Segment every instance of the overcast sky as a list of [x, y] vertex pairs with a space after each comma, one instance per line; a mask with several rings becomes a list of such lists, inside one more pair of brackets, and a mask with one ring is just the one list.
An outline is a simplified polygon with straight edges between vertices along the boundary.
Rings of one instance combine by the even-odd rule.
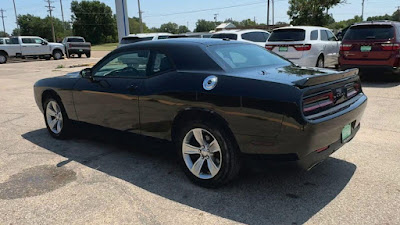
[[[143, 12], [143, 21], [150, 27], [159, 27], [162, 23], [169, 22], [174, 22], [180, 25], [189, 25], [189, 29], [193, 30], [198, 19], [214, 20], [214, 14], [218, 14], [218, 20], [223, 20], [230, 18], [238, 21], [249, 18], [254, 19], [258, 22], [266, 23], [266, 0], [235, 0], [145, 0], [141, 0], [141, 7]], [[400, 0], [365, 0], [365, 17], [387, 14], [392, 14], [400, 4]], [[18, 14], [32, 14], [36, 16], [45, 17], [48, 13], [45, 7], [46, 3], [42, 0], [15, 0]], [[356, 15], [361, 15], [361, 0], [347, 0], [347, 4], [337, 6], [330, 11], [333, 15], [336, 21], [352, 18]], [[11, 33], [16, 26], [13, 4], [13, 0], [0, 0], [0, 8], [7, 11], [4, 13], [5, 19], [6, 32]], [[275, 22], [279, 21], [288, 22], [289, 19], [287, 15], [288, 5], [288, 0], [275, 0]], [[138, 16], [137, 0], [128, 0], [128, 13], [130, 17]], [[70, 9], [70, 4], [72, 0], [61, 0], [63, 4], [65, 20], [69, 21], [71, 16]], [[60, 0], [54, 0], [54, 11], [53, 16], [61, 19]], [[115, 0], [100, 0], [111, 7], [115, 13]], [[179, 14], [172, 14], [191, 11], [198, 11], [203, 10], [205, 11]], [[4, 28], [0, 25], [0, 29]]]

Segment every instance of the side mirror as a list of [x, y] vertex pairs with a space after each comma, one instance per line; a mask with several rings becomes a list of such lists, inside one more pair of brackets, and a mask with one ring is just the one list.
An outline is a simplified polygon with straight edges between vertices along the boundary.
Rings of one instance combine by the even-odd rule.
[[84, 78], [92, 80], [93, 78], [91, 68], [86, 68], [82, 70], [81, 70], [80, 74], [82, 78]]
[[40, 44], [44, 45], [48, 45], [49, 44], [45, 41], [44, 41]]

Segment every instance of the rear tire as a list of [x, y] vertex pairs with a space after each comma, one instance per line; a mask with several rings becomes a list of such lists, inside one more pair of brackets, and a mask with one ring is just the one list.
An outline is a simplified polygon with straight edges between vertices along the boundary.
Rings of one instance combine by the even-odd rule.
[[87, 56], [85, 57], [90, 58], [91, 57], [91, 53], [89, 52], [84, 54]]
[[81, 58], [82, 56], [82, 54], [80, 52], [78, 55], [78, 58]]
[[241, 166], [240, 153], [234, 138], [228, 133], [224, 127], [214, 122], [202, 120], [191, 120], [183, 122], [183, 125], [178, 128], [176, 141], [178, 154], [181, 165], [187, 177], [194, 183], [200, 186], [208, 188], [216, 188], [224, 185], [233, 180], [239, 173]]
[[44, 107], [44, 117], [47, 129], [51, 136], [57, 139], [64, 139], [68, 137], [69, 137], [71, 128], [71, 122], [68, 117], [66, 113], [65, 109], [60, 100], [52, 96], [50, 96], [45, 100], [43, 105]]
[[3, 64], [7, 62], [8, 58], [7, 54], [3, 52], [0, 52], [0, 64]]
[[322, 56], [321, 54], [318, 58], [317, 62], [316, 67], [323, 68], [325, 67], [324, 60], [323, 54]]

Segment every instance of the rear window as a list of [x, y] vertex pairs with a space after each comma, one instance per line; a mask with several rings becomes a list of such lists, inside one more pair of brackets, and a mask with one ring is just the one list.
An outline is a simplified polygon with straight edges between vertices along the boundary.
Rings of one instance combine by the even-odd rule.
[[290, 65], [289, 62], [271, 53], [264, 48], [254, 45], [243, 45], [234, 44], [230, 45], [215, 45], [208, 48], [212, 54], [221, 59], [232, 69], [238, 69], [245, 68], [262, 66], [281, 65]]
[[214, 34], [210, 37], [213, 38], [224, 39], [237, 40], [237, 34], [225, 33], [217, 33], [219, 34]]
[[279, 29], [273, 31], [268, 40], [269, 41], [276, 41], [274, 42], [281, 41], [301, 41], [305, 40], [305, 30], [301, 29]]
[[68, 38], [68, 42], [84, 42], [84, 39], [80, 38]]
[[359, 26], [351, 27], [346, 33], [344, 37], [344, 40], [366, 40], [371, 39], [386, 40], [394, 38], [394, 27], [390, 25], [363, 25]]
[[125, 37], [121, 39], [121, 44], [127, 44], [139, 42], [144, 41], [148, 41], [153, 39], [153, 37], [146, 37], [142, 38], [136, 37]]

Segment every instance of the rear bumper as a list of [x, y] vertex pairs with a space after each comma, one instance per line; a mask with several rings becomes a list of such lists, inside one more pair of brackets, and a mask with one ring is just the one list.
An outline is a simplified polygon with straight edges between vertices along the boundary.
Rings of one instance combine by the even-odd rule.
[[[284, 119], [282, 126], [282, 130], [277, 139], [275, 145], [271, 146], [256, 145], [253, 143], [262, 143], [262, 139], [253, 140], [246, 145], [246, 149], [241, 148], [243, 153], [252, 154], [256, 157], [262, 155], [264, 155], [260, 158], [267, 158], [273, 161], [293, 161], [305, 168], [309, 168], [323, 160], [354, 137], [358, 131], [360, 126], [360, 121], [367, 105], [367, 98], [364, 94], [360, 94], [357, 99], [344, 109], [336, 113], [323, 118], [308, 122], [302, 126], [295, 126], [294, 122], [289, 119]], [[352, 135], [342, 143], [342, 139], [341, 134], [344, 127], [350, 123], [352, 127]], [[327, 147], [328, 148], [318, 154], [317, 150]]]
[[[91, 50], [89, 49], [69, 49], [67, 50], [69, 54], [85, 54], [90, 53]], [[80, 51], [81, 50], [83, 51]]]
[[339, 65], [341, 70], [352, 68], [358, 68], [361, 70], [376, 70], [392, 72], [399, 73], [400, 71], [400, 58], [396, 57], [392, 57], [386, 60], [372, 60], [368, 59], [360, 60], [347, 59], [342, 56], [339, 59]]
[[317, 57], [312, 55], [306, 56], [308, 55], [304, 55], [302, 58], [296, 59], [288, 59], [295, 64], [300, 65], [298, 66], [309, 67], [316, 67], [317, 61]]
[[357, 68], [361, 70], [362, 71], [367, 71], [365, 70], [372, 71], [370, 70], [377, 71], [391, 72], [393, 73], [400, 74], [400, 67], [395, 67], [387, 65], [353, 65], [347, 64], [349, 65], [340, 65], [340, 70], [344, 70], [352, 68]]

